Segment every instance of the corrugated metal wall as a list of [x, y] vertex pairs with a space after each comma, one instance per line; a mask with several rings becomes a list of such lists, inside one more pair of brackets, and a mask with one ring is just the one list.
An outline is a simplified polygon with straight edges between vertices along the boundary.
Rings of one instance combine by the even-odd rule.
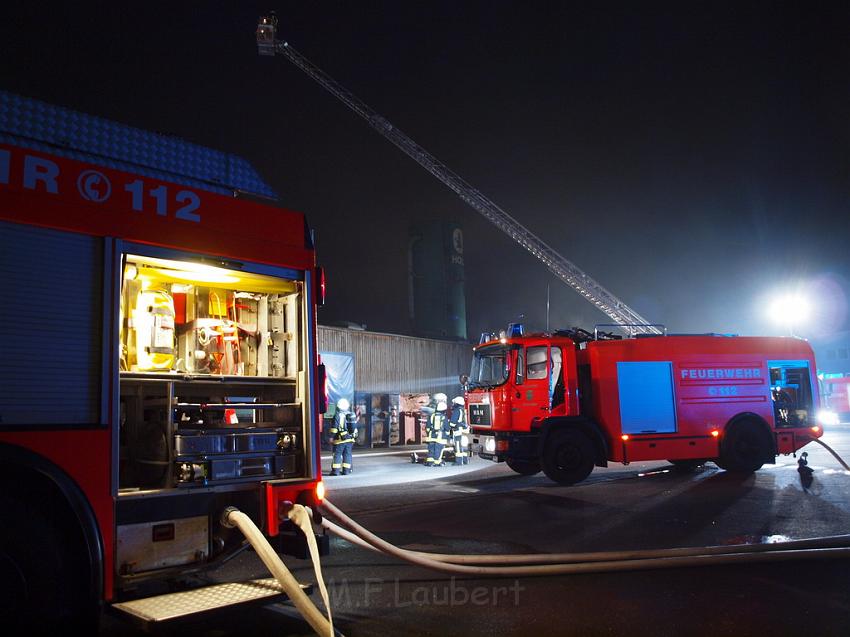
[[355, 387], [357, 391], [377, 393], [431, 393], [442, 391], [450, 395], [457, 394], [460, 388], [458, 376], [469, 372], [472, 350], [471, 344], [324, 326], [318, 326], [318, 351], [353, 353], [355, 361]]

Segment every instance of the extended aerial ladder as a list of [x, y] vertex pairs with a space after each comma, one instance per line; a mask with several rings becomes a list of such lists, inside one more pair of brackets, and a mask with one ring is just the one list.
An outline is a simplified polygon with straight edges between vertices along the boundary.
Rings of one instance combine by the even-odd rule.
[[612, 319], [619, 326], [634, 334], [661, 334], [660, 330], [629, 307], [600, 284], [555, 250], [407, 136], [312, 63], [286, 42], [277, 39], [277, 18], [272, 15], [259, 18], [256, 36], [259, 55], [268, 56], [282, 55], [364, 119], [379, 133], [394, 144], [457, 194], [462, 199], [542, 262], [551, 272]]

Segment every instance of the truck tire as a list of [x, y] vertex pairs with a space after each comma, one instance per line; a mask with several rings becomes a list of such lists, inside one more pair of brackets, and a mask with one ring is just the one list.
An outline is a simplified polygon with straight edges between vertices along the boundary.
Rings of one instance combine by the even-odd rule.
[[87, 608], [81, 560], [75, 558], [62, 533], [38, 507], [35, 503], [31, 506], [9, 497], [0, 497], [0, 509], [3, 513], [3, 522], [0, 526], [0, 621], [9, 634], [56, 634], [80, 630], [87, 634], [97, 631], [98, 608]]
[[541, 470], [540, 462], [536, 460], [524, 460], [512, 458], [507, 458], [506, 463], [509, 468], [518, 474], [525, 476], [530, 476], [539, 473]]
[[721, 449], [720, 457], [715, 463], [720, 467], [730, 472], [750, 474], [760, 469], [768, 457], [772, 455], [773, 447], [769, 434], [760, 423], [752, 420], [742, 420], [732, 425], [725, 434]]
[[575, 429], [564, 429], [552, 433], [546, 442], [542, 460], [542, 468], [547, 477], [558, 483], [567, 485], [576, 484], [589, 476], [595, 464], [595, 451], [593, 443], [585, 434]]

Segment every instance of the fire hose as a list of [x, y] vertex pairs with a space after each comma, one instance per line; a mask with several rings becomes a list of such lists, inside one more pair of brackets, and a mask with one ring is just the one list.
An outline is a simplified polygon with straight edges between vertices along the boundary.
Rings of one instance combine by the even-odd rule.
[[328, 594], [321, 572], [317, 545], [312, 529], [310, 517], [306, 508], [295, 503], [286, 514], [302, 531], [306, 536], [319, 587], [328, 616], [327, 619], [309, 597], [305, 594], [300, 585], [272, 547], [262, 532], [246, 514], [233, 507], [226, 509], [222, 516], [222, 523], [227, 527], [237, 527], [244, 535], [262, 561], [279, 583], [297, 609], [318, 635], [335, 636]]
[[[446, 573], [492, 577], [541, 576], [587, 573], [596, 573], [626, 570], [646, 570], [695, 566], [807, 559], [829, 559], [850, 557], [850, 535], [845, 535], [767, 544], [723, 546], [631, 551], [561, 554], [501, 555], [458, 555], [432, 554], [400, 549], [372, 533], [346, 515], [326, 499], [323, 503], [330, 513], [345, 523], [353, 533], [327, 520], [323, 520], [322, 526], [342, 538], [359, 546], [394, 556], [410, 563]], [[481, 566], [490, 563], [514, 563], [522, 566]]]
[[[546, 554], [506, 555], [459, 555], [427, 553], [398, 548], [364, 528], [326, 499], [324, 505], [330, 513], [347, 526], [347, 530], [325, 518], [321, 525], [332, 533], [351, 543], [373, 551], [388, 554], [408, 562], [446, 573], [498, 577], [532, 576], [608, 572], [622, 570], [642, 570], [736, 563], [745, 563], [807, 559], [826, 559], [850, 557], [850, 534], [773, 543], [644, 550]], [[819, 439], [814, 439], [831, 453], [846, 470], [850, 469], [837, 453]]]
[[817, 438], [811, 438], [810, 440], [816, 442], [825, 448], [842, 466], [846, 471], [850, 471], [850, 467], [845, 462], [834, 450], [821, 440]]
[[[328, 511], [346, 526], [349, 530], [323, 517], [321, 526], [338, 537], [362, 548], [396, 557], [409, 563], [445, 573], [483, 577], [545, 576], [677, 568], [728, 564], [820, 559], [850, 558], [850, 535], [839, 535], [772, 543], [640, 550], [542, 554], [489, 555], [464, 555], [429, 553], [400, 548], [384, 540], [356, 522], [325, 498], [323, 504]], [[260, 531], [246, 515], [235, 509], [228, 509], [223, 517], [224, 524], [239, 527], [299, 610], [318, 634], [335, 635], [327, 592], [320, 570], [318, 552], [311, 527], [312, 510], [294, 504], [287, 515], [306, 535], [322, 597], [328, 614], [327, 620], [301, 588]], [[816, 439], [849, 471], [845, 462], [826, 444]]]

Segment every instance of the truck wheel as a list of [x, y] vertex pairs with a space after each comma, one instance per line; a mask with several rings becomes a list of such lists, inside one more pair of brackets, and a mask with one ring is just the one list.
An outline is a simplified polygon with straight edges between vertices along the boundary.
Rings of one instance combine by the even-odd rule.
[[563, 430], [553, 433], [547, 441], [543, 456], [542, 467], [545, 474], [552, 480], [561, 484], [571, 485], [580, 482], [589, 476], [593, 469], [595, 462], [594, 446], [591, 440], [578, 430]]
[[539, 461], [514, 459], [509, 457], [506, 461], [507, 466], [516, 473], [526, 476], [535, 475], [541, 471], [541, 467]]
[[75, 560], [62, 535], [49, 518], [34, 506], [27, 506], [14, 499], [0, 497], [0, 508], [3, 512], [4, 521], [0, 528], [0, 623], [13, 634], [46, 634], [80, 628], [88, 634], [97, 629], [97, 609], [87, 607], [85, 600], [86, 587], [82, 585], [85, 571], [79, 560]]
[[678, 460], [667, 460], [673, 465], [675, 470], [684, 473], [694, 471], [698, 467], [705, 463], [705, 459], [680, 459]]
[[741, 473], [752, 473], [761, 468], [767, 457], [771, 455], [772, 445], [768, 434], [760, 424], [751, 420], [747, 420], [736, 423], [726, 432], [721, 449], [721, 456], [716, 464], [727, 471]]

